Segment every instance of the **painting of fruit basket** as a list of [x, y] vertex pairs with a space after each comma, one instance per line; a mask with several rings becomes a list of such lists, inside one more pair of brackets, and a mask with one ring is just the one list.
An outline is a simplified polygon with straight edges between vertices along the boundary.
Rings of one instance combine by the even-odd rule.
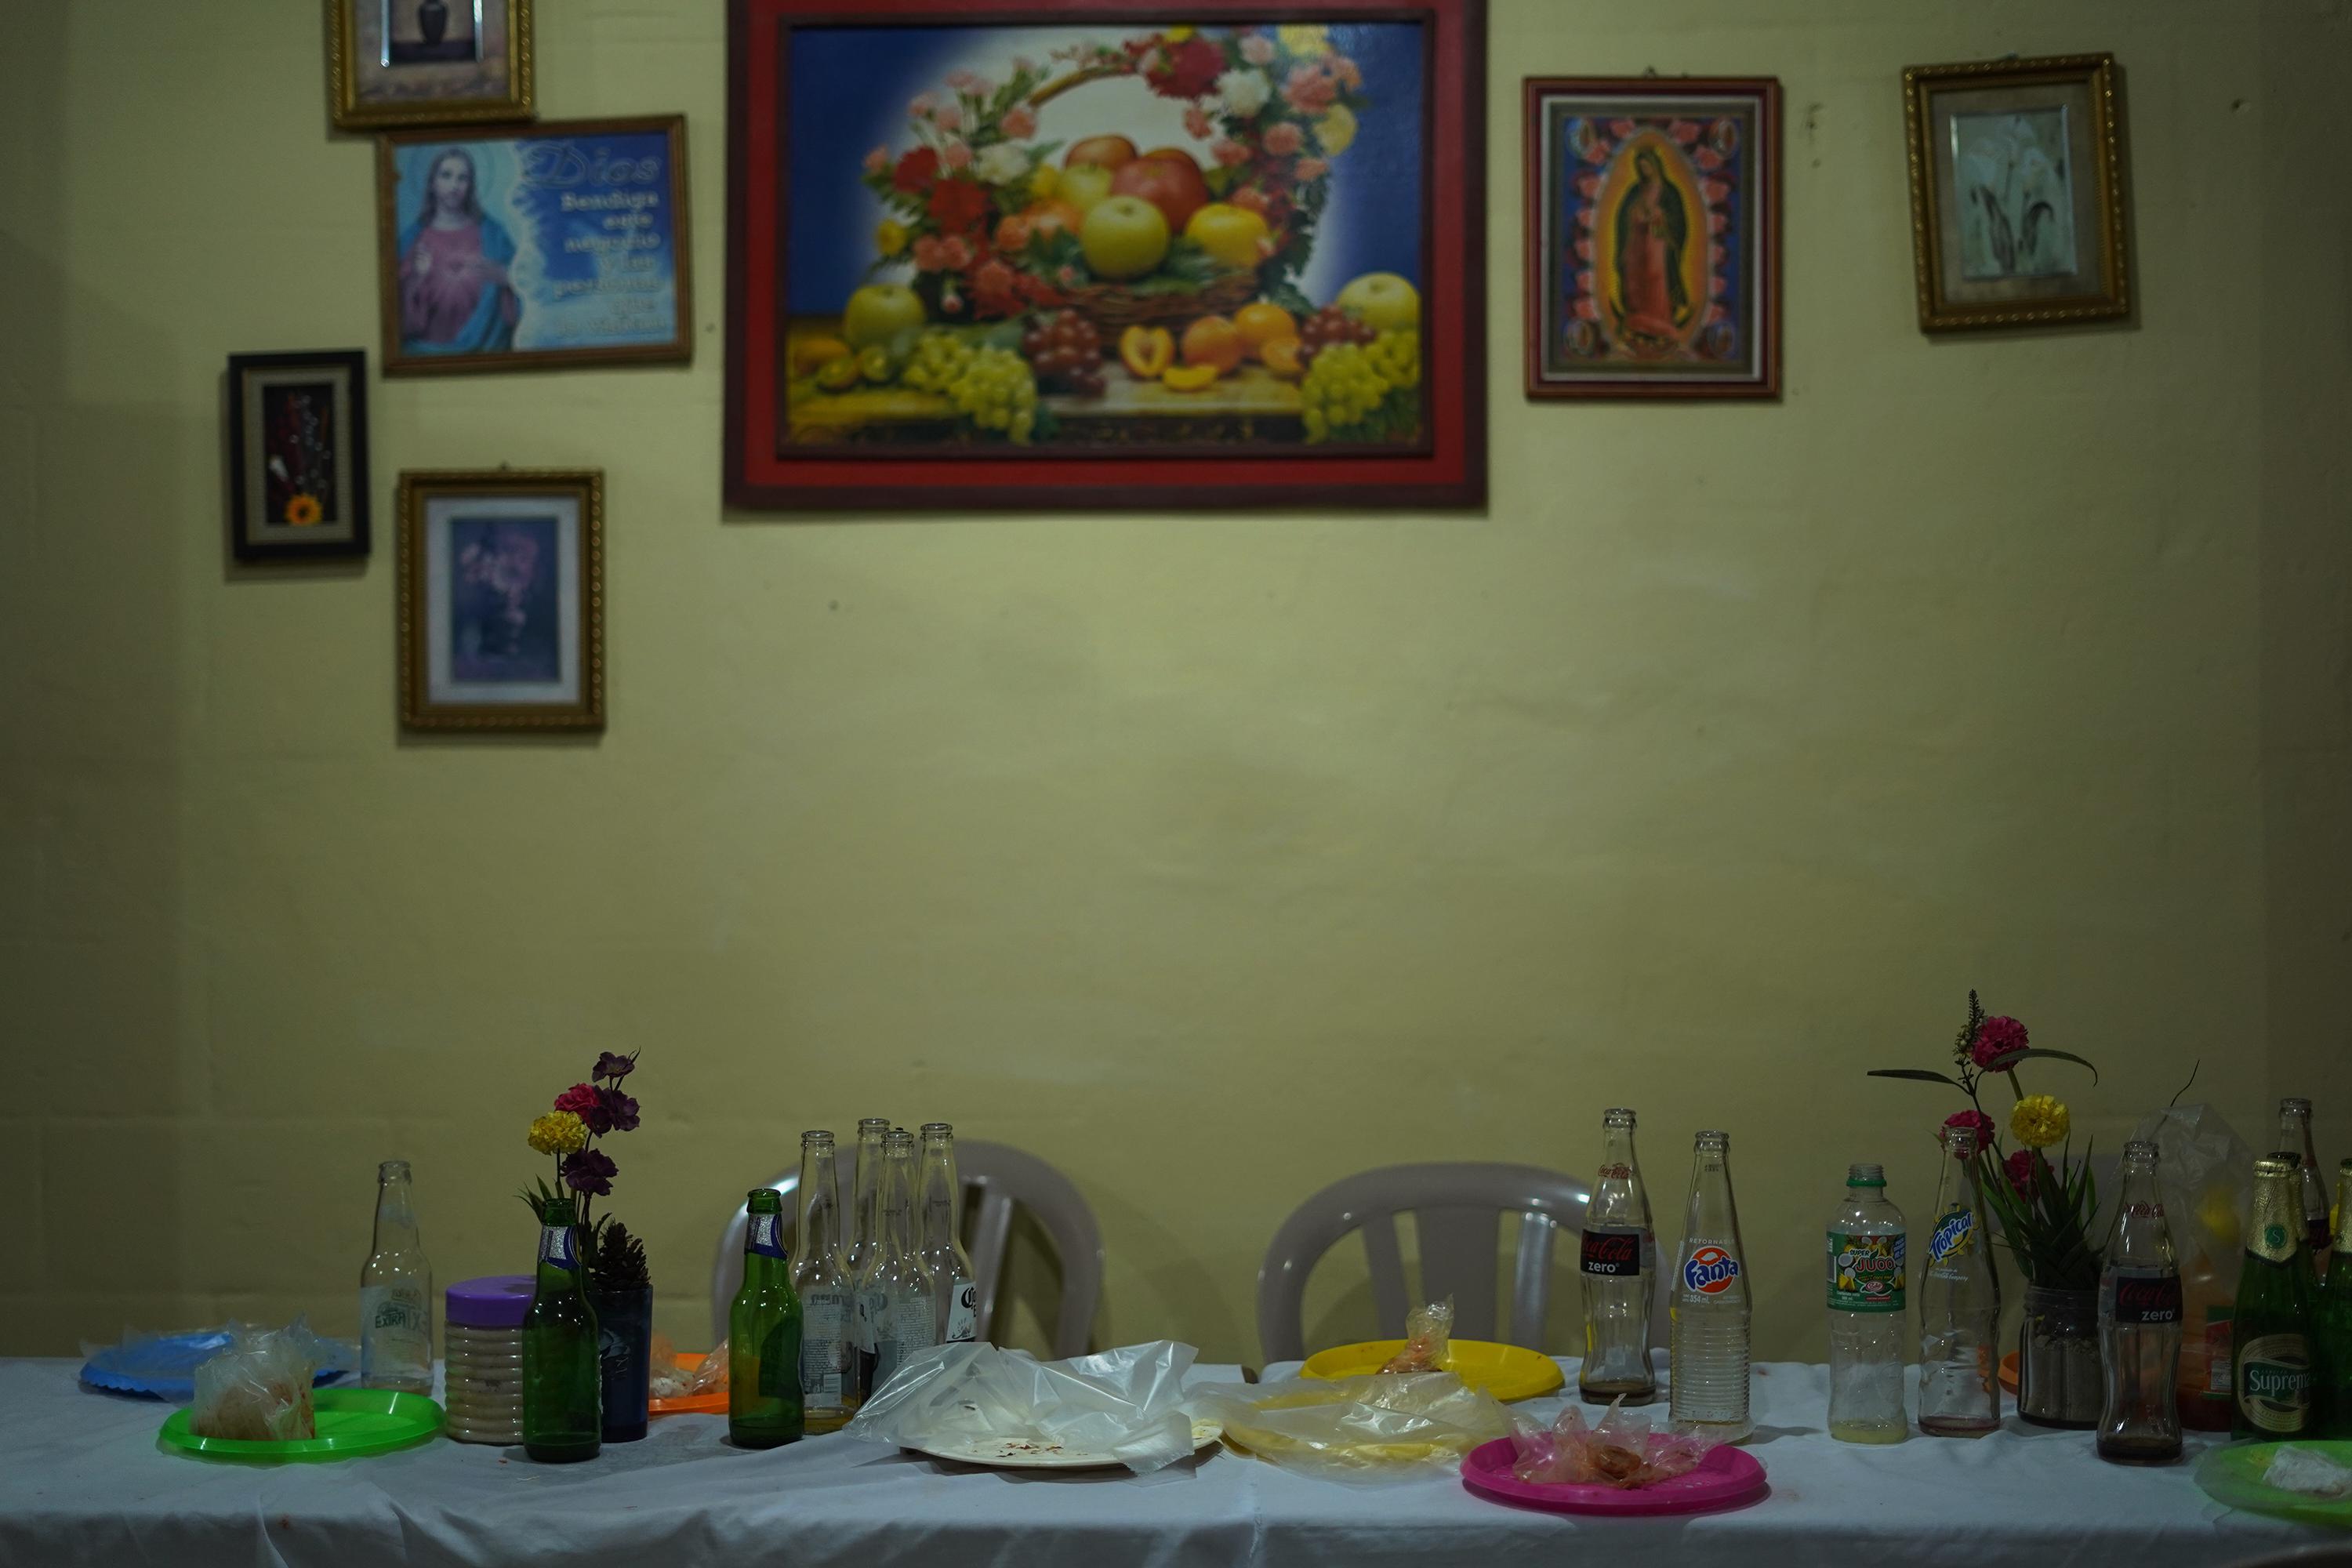
[[1475, 0], [1192, 9], [1182, 21], [1117, 0], [1071, 0], [1013, 8], [975, 0], [882, 0], [847, 11], [832, 0], [735, 0], [730, 134], [728, 493], [752, 507], [1160, 505], [1206, 493], [1239, 502], [1462, 505], [1483, 500], [1482, 9]]

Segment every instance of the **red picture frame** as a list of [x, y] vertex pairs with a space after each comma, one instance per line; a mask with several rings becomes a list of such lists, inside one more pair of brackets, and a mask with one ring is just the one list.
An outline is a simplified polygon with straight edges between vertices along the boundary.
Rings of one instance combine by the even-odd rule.
[[[1181, 15], [1134, 0], [730, 0], [726, 382], [723, 494], [737, 508], [793, 511], [1286, 507], [1460, 508], [1483, 506], [1486, 494], [1485, 92], [1486, 0], [1194, 0]], [[1148, 28], [1303, 26], [1403, 21], [1422, 25], [1423, 174], [1420, 226], [1420, 419], [1409, 444], [1312, 447], [1219, 434], [1200, 444], [1163, 441], [1122, 451], [1066, 447], [852, 448], [784, 440], [793, 373], [787, 268], [793, 167], [787, 93], [790, 49], [802, 28], [896, 26]]]

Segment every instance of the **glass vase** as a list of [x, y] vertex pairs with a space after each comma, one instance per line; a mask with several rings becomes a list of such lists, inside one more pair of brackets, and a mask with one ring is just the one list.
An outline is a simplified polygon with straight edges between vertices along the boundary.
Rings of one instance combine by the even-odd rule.
[[2102, 1409], [2103, 1378], [2097, 1331], [2097, 1291], [2031, 1287], [2025, 1290], [2019, 1351], [2019, 1412], [2022, 1419], [2039, 1426], [2070, 1429], [2095, 1428]]

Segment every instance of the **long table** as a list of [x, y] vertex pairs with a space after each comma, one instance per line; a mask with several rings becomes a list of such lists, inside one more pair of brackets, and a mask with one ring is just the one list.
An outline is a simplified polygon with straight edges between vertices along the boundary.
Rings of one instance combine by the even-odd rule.
[[[761, 1453], [730, 1448], [720, 1416], [659, 1417], [648, 1437], [578, 1466], [541, 1467], [509, 1449], [443, 1442], [373, 1459], [261, 1468], [199, 1461], [158, 1448], [164, 1405], [82, 1389], [72, 1361], [0, 1360], [0, 1563], [320, 1564], [331, 1568], [551, 1563], [672, 1568], [702, 1563], [1015, 1568], [1248, 1568], [1263, 1564], [1389, 1564], [1447, 1568], [1569, 1560], [1626, 1565], [1696, 1562], [1797, 1565], [1879, 1560], [1962, 1568], [2221, 1565], [2331, 1537], [2326, 1531], [2211, 1503], [2189, 1473], [2212, 1438], [2195, 1436], [2183, 1464], [2145, 1470], [2098, 1462], [2087, 1434], [2046, 1431], [2017, 1422], [1974, 1442], [1916, 1436], [1885, 1448], [1843, 1445], [1825, 1436], [1826, 1368], [1788, 1363], [1756, 1367], [1758, 1432], [1749, 1447], [1769, 1471], [1770, 1497], [1745, 1510], [1683, 1519], [1591, 1519], [1523, 1510], [1486, 1500], [1444, 1478], [1354, 1487], [1305, 1478], [1234, 1452], [1215, 1450], [1157, 1474], [982, 1471], [936, 1462], [836, 1434]], [[1238, 1368], [1202, 1368], [1194, 1378], [1239, 1380]], [[1548, 1421], [1557, 1399], [1521, 1406]]]

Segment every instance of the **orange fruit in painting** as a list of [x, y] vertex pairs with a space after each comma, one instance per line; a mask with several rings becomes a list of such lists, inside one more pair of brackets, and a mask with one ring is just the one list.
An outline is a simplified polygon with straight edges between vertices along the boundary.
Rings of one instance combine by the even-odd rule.
[[1234, 314], [1234, 322], [1249, 351], [1262, 360], [1265, 344], [1286, 337], [1295, 341], [1298, 334], [1297, 324], [1290, 313], [1279, 306], [1265, 300], [1245, 305]]
[[1164, 371], [1161, 379], [1164, 385], [1174, 391], [1186, 392], [1197, 391], [1206, 388], [1217, 380], [1220, 374], [1219, 367], [1213, 363], [1198, 363], [1170, 367]]
[[1245, 354], [1244, 340], [1233, 321], [1221, 316], [1210, 315], [1195, 320], [1186, 330], [1181, 342], [1181, 356], [1186, 365], [1213, 365], [1218, 374], [1229, 374], [1238, 367]]
[[1055, 197], [1034, 203], [1018, 216], [1026, 220], [1032, 234], [1049, 237], [1058, 231], [1076, 234], [1085, 216], [1074, 204]]
[[1166, 328], [1138, 324], [1128, 327], [1119, 339], [1118, 347], [1120, 361], [1136, 379], [1146, 381], [1159, 378], [1174, 362], [1175, 345], [1172, 336]]
[[1004, 216], [995, 228], [993, 238], [994, 247], [999, 251], [1016, 256], [1026, 250], [1032, 233], [1032, 221], [1024, 215], [1016, 214]]
[[1287, 380], [1296, 379], [1301, 375], [1304, 368], [1300, 362], [1301, 341], [1296, 336], [1284, 336], [1272, 339], [1259, 345], [1257, 349], [1258, 355], [1270, 373], [1278, 379]]

